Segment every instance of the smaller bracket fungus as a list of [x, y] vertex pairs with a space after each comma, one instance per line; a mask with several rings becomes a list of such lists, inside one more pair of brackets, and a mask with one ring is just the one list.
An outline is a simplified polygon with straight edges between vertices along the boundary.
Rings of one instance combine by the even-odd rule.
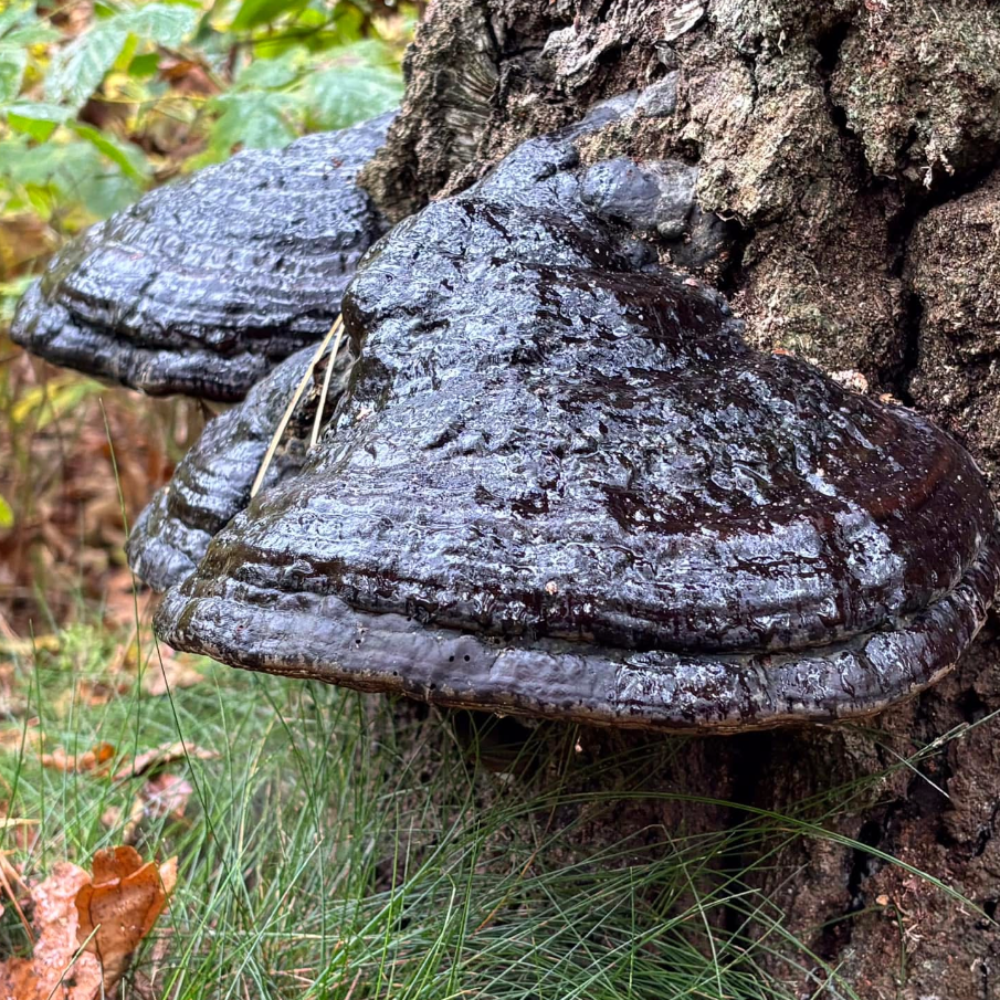
[[308, 136], [281, 150], [246, 150], [220, 166], [206, 168], [186, 180], [151, 191], [135, 205], [90, 228], [64, 248], [20, 303], [11, 331], [13, 340], [48, 361], [155, 395], [181, 393], [217, 402], [237, 401], [278, 362], [300, 348], [321, 338], [339, 312], [340, 300], [361, 255], [388, 228], [355, 178], [383, 142], [392, 113], [346, 130]]
[[[952, 667], [982, 625], [1000, 578], [998, 516], [971, 456], [918, 414], [852, 393], [800, 360], [751, 351], [723, 298], [658, 263], [654, 245], [584, 200], [585, 178], [565, 134], [525, 144], [469, 192], [437, 202], [399, 225], [367, 253], [343, 301], [349, 344], [332, 417], [315, 450], [296, 458], [249, 502], [246, 471], [195, 548], [163, 600], [155, 626], [169, 644], [239, 666], [411, 696], [446, 705], [633, 727], [722, 732], [869, 715], [930, 685]], [[181, 487], [158, 523], [150, 516], [130, 552], [140, 571], [173, 524], [193, 509]], [[277, 402], [263, 386], [224, 427], [230, 435], [257, 414], [273, 427]], [[206, 446], [194, 462], [225, 468]], [[252, 435], [251, 452], [262, 451], [263, 428]]]

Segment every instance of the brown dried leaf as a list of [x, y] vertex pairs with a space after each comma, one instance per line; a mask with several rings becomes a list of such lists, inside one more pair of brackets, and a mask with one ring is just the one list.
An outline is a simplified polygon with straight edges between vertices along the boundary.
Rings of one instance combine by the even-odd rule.
[[79, 947], [77, 938], [78, 922], [75, 900], [80, 889], [90, 881], [84, 870], [70, 863], [61, 863], [56, 865], [49, 877], [31, 890], [36, 938], [31, 959], [13, 957], [0, 965], [0, 996], [28, 1000], [92, 1000], [99, 995], [103, 980], [99, 963], [95, 956], [84, 954], [74, 963], [73, 959]]
[[160, 656], [153, 654], [143, 676], [141, 686], [144, 693], [151, 696], [163, 696], [170, 690], [190, 687], [202, 682], [205, 678], [193, 665], [198, 659], [188, 654], [178, 653], [165, 646], [160, 646]]
[[47, 879], [30, 889], [36, 940], [31, 958], [12, 958], [0, 964], [0, 997], [21, 1000], [92, 1000], [112, 994], [136, 947], [152, 929], [176, 883], [176, 857], [159, 866], [154, 862], [145, 863], [133, 848], [121, 847], [94, 855], [93, 876], [70, 862], [58, 864]]
[[159, 866], [154, 862], [143, 863], [137, 851], [130, 846], [121, 846], [114, 849], [96, 852], [93, 862], [93, 881], [80, 887], [75, 900], [79, 924], [77, 935], [81, 945], [85, 942], [87, 951], [97, 956], [104, 970], [106, 988], [109, 977], [116, 983], [127, 966], [131, 954], [153, 927], [176, 883], [177, 859], [173, 858]]
[[132, 763], [121, 768], [115, 775], [116, 780], [140, 776], [156, 768], [185, 759], [209, 760], [218, 758], [220, 754], [216, 751], [178, 742], [166, 743], [135, 758]]
[[156, 818], [170, 816], [178, 820], [183, 818], [189, 800], [194, 791], [193, 786], [186, 780], [176, 775], [160, 774], [154, 776], [147, 781], [142, 791], [148, 814]]
[[116, 753], [114, 746], [103, 741], [90, 750], [80, 755], [68, 755], [63, 748], [57, 748], [50, 754], [41, 754], [41, 762], [44, 766], [67, 772], [85, 773], [90, 772], [100, 775], [107, 774], [109, 770], [109, 762], [115, 757]]
[[[146, 624], [150, 617], [150, 611], [154, 596], [151, 591], [142, 587], [127, 568], [122, 568], [115, 571], [109, 576], [105, 592], [104, 621], [109, 628], [118, 628], [135, 627], [137, 618], [140, 623]], [[118, 503], [117, 497], [109, 498]]]
[[95, 679], [81, 679], [77, 685], [76, 696], [85, 704], [90, 707], [99, 707], [107, 704], [117, 695], [127, 695], [130, 686], [127, 680], [118, 681]]
[[0, 281], [9, 281], [25, 271], [29, 271], [30, 266], [40, 260], [46, 259], [59, 245], [58, 236], [47, 224], [34, 214], [25, 213], [7, 217], [0, 219]]
[[30, 719], [24, 726], [13, 726], [0, 730], [0, 749], [15, 753], [20, 753], [22, 748], [31, 749], [40, 744], [41, 736], [38, 726], [38, 718]]
[[[134, 798], [123, 826], [121, 836], [126, 845], [136, 843], [140, 824], [148, 817], [155, 819], [170, 816], [177, 820], [182, 820], [189, 800], [194, 791], [189, 782], [175, 775], [159, 774], [149, 779]], [[101, 820], [110, 829], [118, 827], [125, 818], [121, 808], [107, 809]]]
[[168, 83], [174, 92], [185, 95], [212, 96], [219, 92], [219, 87], [212, 79], [204, 67], [197, 63], [189, 60], [168, 58], [160, 60], [159, 69], [159, 77]]

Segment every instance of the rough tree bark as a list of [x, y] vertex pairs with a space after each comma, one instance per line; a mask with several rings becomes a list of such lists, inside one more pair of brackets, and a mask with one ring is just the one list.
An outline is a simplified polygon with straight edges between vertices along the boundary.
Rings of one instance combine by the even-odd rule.
[[[390, 216], [404, 217], [433, 197], [466, 187], [519, 141], [579, 117], [594, 101], [631, 89], [647, 91], [649, 109], [591, 139], [590, 153], [681, 158], [698, 166], [700, 207], [731, 221], [735, 236], [731, 251], [701, 274], [730, 296], [757, 348], [794, 352], [865, 392], [888, 393], [930, 414], [970, 447], [1000, 495], [1000, 5], [991, 0], [439, 0], [430, 7], [407, 60], [408, 93], [387, 145], [367, 172], [366, 184]], [[805, 938], [865, 998], [1000, 998], [1000, 928], [900, 869], [826, 843], [809, 842], [784, 859], [780, 897], [793, 932]], [[935, 689], [874, 721], [875, 733], [820, 727], [686, 743], [673, 775], [658, 784], [780, 810], [839, 783], [873, 773], [1000, 708], [998, 631], [990, 627], [952, 675]], [[987, 721], [928, 758], [920, 774], [903, 769], [837, 819], [837, 830], [946, 880], [992, 916], [1000, 899], [1000, 749], [997, 723]], [[895, 913], [837, 920], [882, 898], [891, 899]], [[720, 810], [688, 811], [687, 824], [727, 822]], [[631, 810], [618, 817], [621, 828], [651, 820]], [[667, 810], [657, 819], [668, 824], [678, 819]]]

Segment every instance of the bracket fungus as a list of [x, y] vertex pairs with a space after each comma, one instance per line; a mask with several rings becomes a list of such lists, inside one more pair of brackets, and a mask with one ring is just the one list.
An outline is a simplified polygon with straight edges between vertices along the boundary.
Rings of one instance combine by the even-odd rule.
[[380, 146], [394, 114], [390, 113], [349, 129], [308, 136], [281, 150], [246, 150], [221, 165], [202, 170], [185, 181], [154, 190], [131, 207], [88, 229], [64, 248], [20, 303], [11, 331], [12, 339], [46, 360], [156, 395], [180, 393], [220, 403], [238, 400], [277, 363], [301, 347], [321, 338], [339, 312], [340, 300], [361, 255], [388, 227], [354, 179]]
[[671, 177], [670, 235], [687, 216], [677, 203], [679, 167], [641, 172], [642, 198], [602, 213], [621, 189], [611, 167], [588, 181], [569, 132], [526, 142], [470, 190], [428, 205], [369, 249], [343, 299], [346, 350], [337, 356], [339, 390], [317, 448], [305, 450], [306, 413], [260, 493], [250, 501], [250, 483], [291, 386], [308, 368], [306, 353], [293, 357], [237, 409], [214, 423], [144, 519], [131, 544], [132, 565], [167, 592], [157, 615], [157, 630], [169, 644], [239, 666], [418, 697], [439, 704], [624, 726], [723, 732], [868, 715], [931, 684], [953, 665], [982, 625], [1000, 575], [998, 516], [971, 456], [919, 414], [849, 392], [802, 361], [750, 350], [722, 297], [661, 263], [649, 234], [667, 217], [648, 185]]

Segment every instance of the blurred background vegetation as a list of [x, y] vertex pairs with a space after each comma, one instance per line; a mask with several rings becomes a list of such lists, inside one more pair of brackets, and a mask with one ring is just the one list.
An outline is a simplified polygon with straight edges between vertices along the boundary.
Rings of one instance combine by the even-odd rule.
[[196, 405], [183, 401], [152, 401], [40, 364], [14, 349], [4, 334], [18, 298], [54, 251], [83, 228], [136, 200], [146, 190], [247, 148], [282, 146], [305, 132], [341, 128], [396, 106], [402, 93], [401, 59], [419, 14], [419, 5], [359, 0], [155, 0], [148, 2], [81, 0], [48, 4], [19, 0], [0, 0], [0, 456], [0, 632], [23, 635], [26, 628], [49, 630], [74, 619], [92, 617], [96, 601], [113, 619], [116, 594], [127, 614], [133, 585], [121, 555], [125, 529], [111, 457], [115, 449], [125, 513], [133, 518], [201, 428], [203, 417]]

